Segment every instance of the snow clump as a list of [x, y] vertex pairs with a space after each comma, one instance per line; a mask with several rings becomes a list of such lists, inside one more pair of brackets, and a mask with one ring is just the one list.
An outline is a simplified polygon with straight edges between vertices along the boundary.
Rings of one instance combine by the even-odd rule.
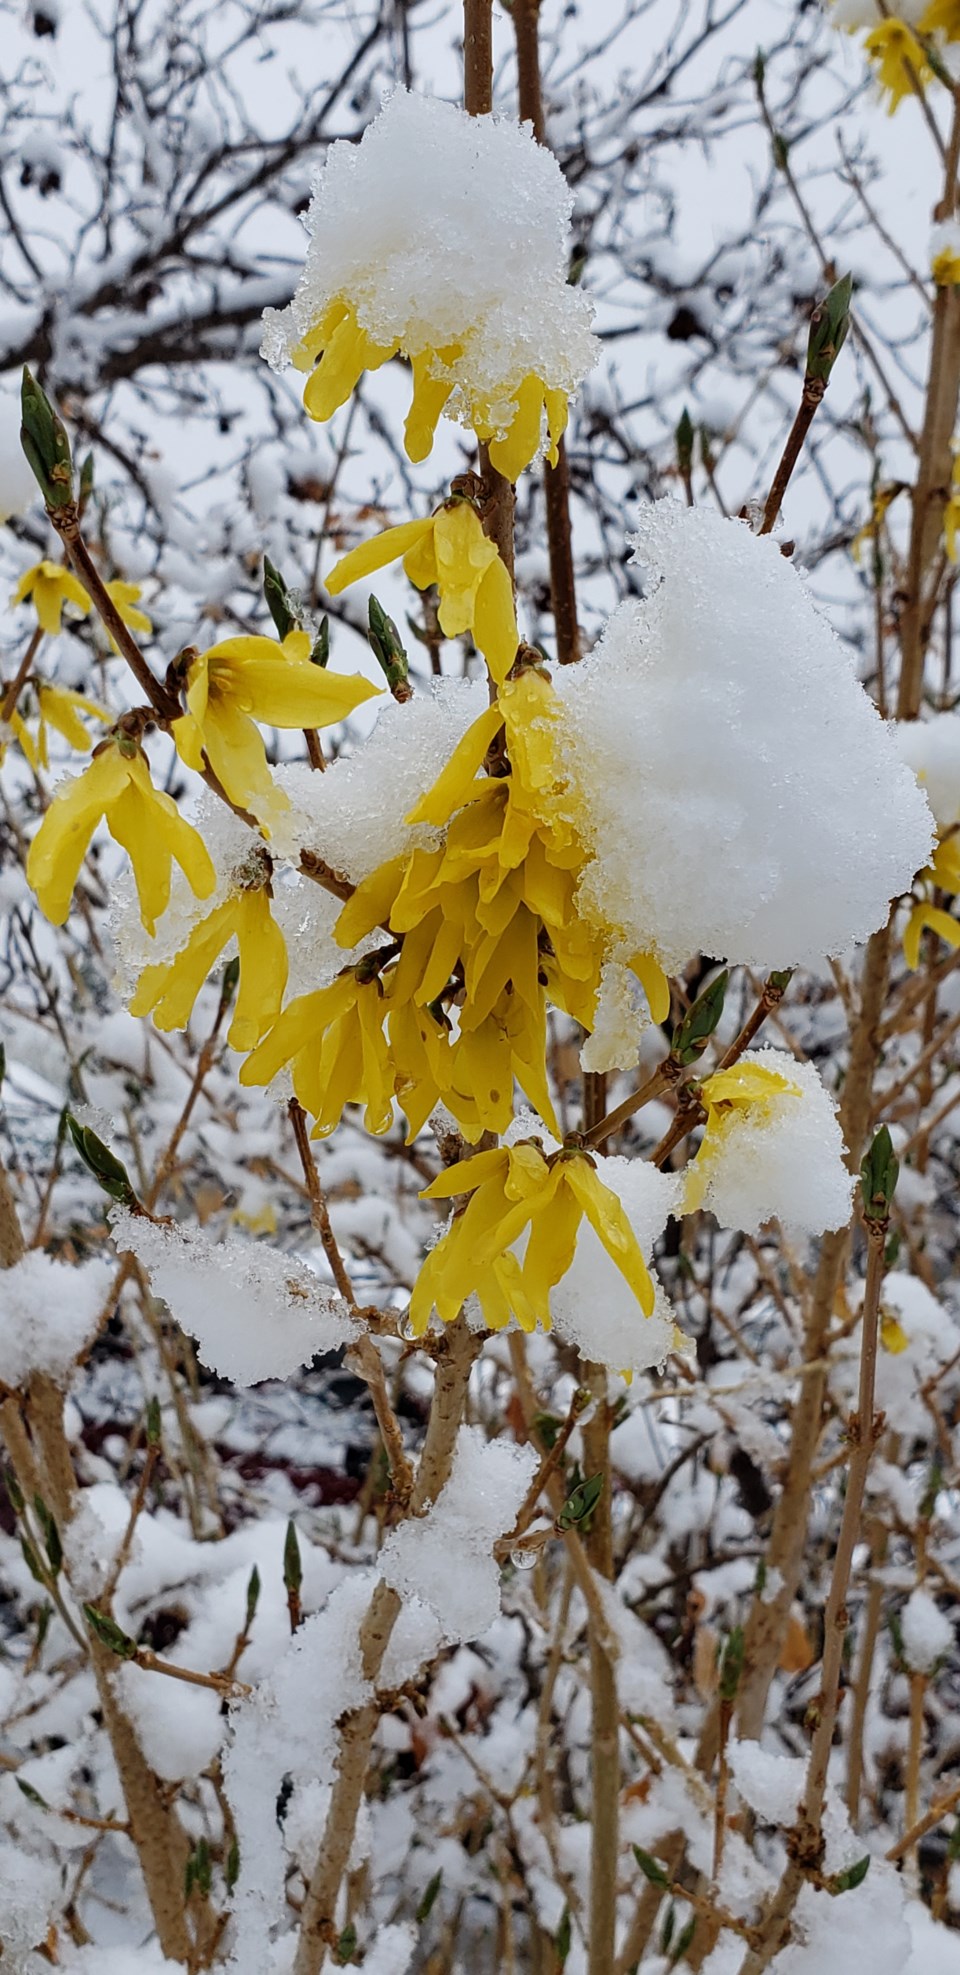
[[388, 1534], [378, 1560], [383, 1579], [405, 1599], [415, 1598], [428, 1605], [440, 1620], [447, 1642], [470, 1639], [484, 1633], [500, 1613], [500, 1571], [492, 1553], [494, 1541], [511, 1527], [539, 1464], [535, 1450], [504, 1440], [488, 1440], [480, 1427], [460, 1428], [451, 1475], [428, 1516], [403, 1523]]
[[633, 547], [652, 585], [644, 600], [627, 599], [614, 613], [595, 649], [580, 665], [559, 669], [555, 681], [569, 720], [578, 823], [594, 853], [580, 891], [586, 915], [622, 929], [627, 950], [654, 950], [669, 973], [696, 953], [764, 969], [816, 963], [869, 936], [886, 918], [890, 898], [907, 889], [929, 854], [933, 834], [926, 801], [899, 760], [888, 730], [856, 678], [852, 662], [773, 539], [756, 537], [740, 522], [666, 500], [643, 510]]
[[[706, 1172], [706, 1185], [699, 1203], [712, 1212], [721, 1225], [755, 1235], [768, 1220], [777, 1218], [789, 1234], [814, 1236], [846, 1226], [851, 1214], [853, 1182], [843, 1159], [844, 1145], [835, 1105], [814, 1067], [771, 1048], [744, 1053], [740, 1063], [784, 1076], [794, 1088], [772, 1093], [761, 1105], [735, 1106], [703, 1149], [701, 1156]], [[689, 1171], [701, 1179], [702, 1168], [696, 1160]]]
[[107, 1303], [114, 1272], [108, 1262], [93, 1259], [80, 1267], [63, 1263], [37, 1249], [28, 1251], [16, 1264], [0, 1273], [0, 1381], [12, 1388], [23, 1384], [34, 1373], [44, 1373], [62, 1386], [78, 1356], [94, 1339]]
[[199, 1230], [154, 1224], [122, 1209], [110, 1215], [117, 1250], [133, 1253], [148, 1272], [154, 1293], [166, 1302], [177, 1322], [196, 1339], [198, 1354], [208, 1368], [242, 1388], [270, 1378], [284, 1378], [319, 1355], [356, 1339], [360, 1326], [343, 1301], [298, 1259], [231, 1233], [220, 1243], [211, 1243]]
[[901, 1632], [905, 1662], [914, 1673], [932, 1674], [938, 1662], [953, 1651], [956, 1642], [954, 1628], [949, 1618], [940, 1610], [933, 1597], [924, 1589], [918, 1588], [911, 1595], [901, 1613]]
[[284, 311], [266, 310], [262, 354], [276, 368], [282, 368], [338, 301], [348, 305], [371, 340], [375, 362], [398, 347], [411, 359], [431, 352], [436, 375], [454, 387], [446, 413], [472, 423], [478, 401], [487, 407], [494, 430], [507, 429], [516, 409], [516, 392], [534, 374], [550, 389], [572, 395], [596, 360], [597, 345], [591, 331], [592, 304], [568, 278], [568, 225], [574, 199], [551, 152], [536, 142], [530, 127], [492, 116], [474, 117], [447, 103], [397, 89], [357, 145], [343, 141], [332, 144], [313, 182], [313, 196], [304, 221], [311, 241], [294, 301]]

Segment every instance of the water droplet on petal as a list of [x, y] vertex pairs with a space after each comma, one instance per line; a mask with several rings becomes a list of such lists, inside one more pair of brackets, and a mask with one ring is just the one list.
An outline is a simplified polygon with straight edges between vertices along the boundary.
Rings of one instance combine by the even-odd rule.
[[517, 1547], [510, 1554], [510, 1561], [515, 1568], [520, 1571], [527, 1571], [535, 1568], [539, 1557], [538, 1551], [534, 1549]]

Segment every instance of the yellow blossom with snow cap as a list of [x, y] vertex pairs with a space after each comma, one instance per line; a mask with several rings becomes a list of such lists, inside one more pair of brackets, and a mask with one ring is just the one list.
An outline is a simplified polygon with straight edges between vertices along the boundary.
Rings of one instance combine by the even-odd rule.
[[62, 627], [62, 611], [66, 603], [72, 604], [81, 616], [86, 616], [91, 608], [91, 600], [84, 586], [68, 567], [45, 559], [30, 567], [22, 576], [10, 600], [16, 605], [29, 599], [33, 602], [40, 628], [49, 635], [58, 635]]
[[801, 1088], [782, 1073], [754, 1060], [740, 1062], [705, 1079], [699, 1090], [706, 1117], [703, 1139], [694, 1159], [687, 1168], [682, 1212], [691, 1213], [700, 1208], [710, 1182], [711, 1168], [722, 1155], [728, 1133], [746, 1117], [761, 1125], [777, 1109], [783, 1096], [801, 1097]]
[[938, 840], [931, 863], [921, 871], [917, 882], [926, 894], [912, 904], [902, 939], [905, 960], [910, 970], [916, 970], [920, 963], [921, 942], [924, 931], [932, 932], [954, 949], [960, 946], [960, 921], [928, 895], [934, 888], [955, 896], [960, 894], [960, 839], [953, 828], [938, 835]]
[[365, 1129], [377, 1135], [389, 1129], [393, 1114], [394, 1073], [384, 1029], [384, 987], [379, 979], [380, 955], [373, 955], [346, 970], [325, 988], [298, 996], [289, 1003], [241, 1068], [239, 1079], [243, 1085], [266, 1085], [288, 1065], [299, 1102], [316, 1121], [311, 1136], [326, 1137], [336, 1128], [346, 1104], [363, 1104]]
[[262, 846], [255, 846], [246, 864], [233, 873], [230, 894], [194, 927], [184, 947], [169, 960], [145, 967], [130, 1005], [130, 1013], [138, 1017], [151, 1015], [156, 1026], [163, 1031], [185, 1029], [202, 986], [229, 940], [236, 938], [239, 952], [239, 984], [227, 1041], [237, 1050], [251, 1050], [279, 1016], [288, 974], [286, 943], [270, 909], [272, 863]]
[[476, 507], [467, 498], [453, 497], [426, 520], [399, 524], [351, 551], [338, 562], [325, 583], [331, 595], [338, 595], [353, 583], [402, 556], [405, 574], [421, 590], [436, 584], [440, 595], [438, 621], [445, 636], [452, 638], [470, 631], [496, 682], [503, 682], [516, 656], [519, 641], [510, 576], [494, 544], [484, 532]]
[[65, 922], [84, 856], [100, 820], [131, 858], [142, 921], [150, 935], [169, 902], [172, 862], [176, 860], [197, 897], [209, 897], [216, 885], [216, 873], [202, 837], [181, 816], [175, 802], [152, 784], [147, 761], [135, 740], [123, 733], [114, 733], [97, 751], [91, 763], [79, 776], [61, 781], [32, 843], [27, 862], [27, 877], [46, 916], [58, 925]]
[[[453, 1321], [470, 1293], [476, 1293], [488, 1328], [501, 1330], [514, 1315], [524, 1330], [550, 1326], [549, 1294], [572, 1265], [580, 1223], [585, 1216], [636, 1297], [643, 1314], [649, 1317], [654, 1309], [654, 1284], [619, 1197], [602, 1182], [592, 1156], [571, 1143], [547, 1158], [538, 1143], [529, 1141], [484, 1152], [446, 1170], [423, 1191], [422, 1198], [447, 1200], [470, 1194], [470, 1202], [427, 1256], [414, 1285], [409, 1312], [413, 1333], [423, 1335], [435, 1307], [443, 1323]], [[515, 1243], [527, 1234], [522, 1260], [513, 1252]]]
[[874, 66], [877, 81], [882, 95], [886, 96], [888, 114], [893, 114], [904, 98], [921, 94], [933, 78], [933, 72], [923, 48], [913, 31], [902, 19], [892, 17], [882, 21], [865, 36], [864, 47]]
[[929, 248], [931, 275], [937, 286], [951, 286], [960, 284], [960, 227], [956, 220], [946, 220], [936, 225], [932, 230]]
[[179, 754], [188, 766], [202, 773], [205, 757], [232, 803], [253, 813], [265, 825], [290, 804], [274, 782], [257, 722], [280, 728], [309, 729], [334, 725], [381, 690], [357, 674], [346, 676], [311, 663], [309, 635], [295, 629], [280, 643], [262, 636], [239, 636], [190, 657], [185, 677], [187, 712], [170, 729]]
[[477, 118], [440, 101], [398, 89], [356, 144], [329, 147], [304, 221], [311, 241], [295, 296], [287, 309], [265, 311], [262, 354], [278, 370], [290, 363], [307, 374], [303, 400], [309, 416], [324, 421], [346, 402], [364, 374], [398, 357], [410, 366], [414, 394], [404, 434], [408, 456], [418, 462], [429, 454], [440, 415], [457, 418], [489, 444], [492, 463], [512, 481], [546, 444], [553, 460], [572, 396], [597, 357], [590, 300], [569, 277], [571, 195], [555, 159], [528, 128], [494, 116]]
[[960, 40], [960, 0], [932, 0], [921, 16], [919, 24], [922, 33], [929, 35], [940, 33], [948, 43]]

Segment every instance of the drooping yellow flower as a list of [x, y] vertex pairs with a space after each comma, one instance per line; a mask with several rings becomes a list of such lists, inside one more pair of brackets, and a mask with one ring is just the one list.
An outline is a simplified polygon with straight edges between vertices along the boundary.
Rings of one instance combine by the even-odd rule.
[[179, 754], [189, 767], [202, 772], [205, 757], [232, 802], [252, 812], [264, 825], [290, 804], [274, 783], [257, 721], [279, 728], [302, 729], [322, 727], [337, 723], [381, 690], [359, 675], [344, 676], [311, 663], [309, 634], [294, 629], [281, 643], [259, 636], [232, 638], [191, 659], [186, 677], [187, 714], [174, 722], [171, 731]]
[[208, 852], [198, 832], [181, 817], [174, 800], [153, 786], [146, 760], [138, 745], [126, 735], [115, 734], [103, 744], [88, 767], [78, 776], [60, 783], [30, 848], [26, 875], [46, 916], [55, 924], [64, 923], [86, 850], [100, 819], [131, 858], [143, 925], [150, 934], [169, 903], [172, 860], [176, 860], [197, 897], [208, 897], [215, 888], [216, 874]]
[[740, 1062], [705, 1079], [699, 1093], [707, 1116], [701, 1145], [686, 1171], [682, 1212], [691, 1213], [700, 1208], [709, 1183], [711, 1167], [724, 1150], [724, 1139], [741, 1118], [751, 1116], [761, 1124], [785, 1095], [801, 1098], [802, 1093], [797, 1085], [781, 1073], [756, 1062]]
[[927, 35], [941, 32], [948, 43], [960, 40], [960, 0], [931, 0], [919, 22], [921, 32]]
[[[570, 1146], [547, 1158], [535, 1142], [485, 1151], [443, 1172], [423, 1193], [423, 1198], [450, 1199], [470, 1193], [469, 1203], [427, 1257], [414, 1284], [409, 1315], [414, 1334], [423, 1335], [435, 1307], [442, 1321], [451, 1323], [472, 1291], [476, 1293], [488, 1328], [501, 1330], [513, 1314], [524, 1329], [550, 1325], [549, 1293], [572, 1265], [581, 1220], [586, 1218], [632, 1290], [645, 1317], [654, 1311], [654, 1290], [649, 1271], [619, 1198], [602, 1182], [591, 1155]], [[512, 1252], [516, 1242], [529, 1230], [522, 1261]]]
[[[115, 579], [106, 583], [105, 587], [113, 602], [123, 623], [133, 630], [148, 635], [153, 631], [152, 621], [146, 612], [136, 607], [141, 595], [141, 586], [121, 579]], [[108, 634], [112, 649], [116, 652], [118, 648], [112, 634]]]
[[922, 934], [927, 928], [953, 948], [960, 946], [960, 922], [947, 911], [927, 902], [921, 902], [914, 905], [909, 915], [903, 938], [903, 951], [908, 967], [914, 970], [919, 966]]
[[[479, 440], [488, 442], [491, 464], [513, 482], [539, 451], [545, 416], [548, 436], [547, 458], [556, 465], [558, 442], [566, 427], [569, 406], [567, 392], [549, 387], [537, 373], [529, 372], [517, 381], [505, 381], [495, 400], [459, 388], [469, 401], [470, 421]], [[375, 370], [401, 352], [400, 340], [379, 344], [360, 324], [354, 307], [338, 298], [292, 352], [294, 367], [309, 372], [303, 394], [304, 406], [311, 418], [323, 423], [348, 400], [364, 371]], [[463, 355], [463, 345], [456, 343], [417, 351], [410, 359], [414, 391], [404, 430], [404, 445], [409, 458], [418, 464], [430, 454], [438, 423], [456, 386], [452, 369]]]
[[33, 766], [49, 767], [47, 728], [52, 727], [78, 752], [89, 753], [92, 746], [91, 737], [79, 717], [80, 711], [104, 724], [109, 724], [112, 716], [99, 704], [81, 693], [45, 682], [37, 688], [39, 723], [35, 746], [21, 737], [21, 743]]
[[138, 1017], [152, 1014], [155, 1025], [163, 1031], [185, 1028], [202, 986], [227, 943], [235, 936], [239, 951], [239, 985], [227, 1041], [237, 1050], [251, 1050], [279, 1016], [289, 971], [285, 940], [271, 913], [269, 881], [272, 867], [264, 850], [256, 848], [246, 866], [234, 874], [235, 890], [194, 927], [185, 946], [169, 961], [148, 966], [141, 975], [129, 1012]]
[[931, 269], [932, 278], [937, 286], [950, 286], [960, 284], [960, 249], [953, 247], [945, 247], [932, 258]]
[[346, 554], [328, 576], [326, 587], [334, 597], [351, 584], [402, 556], [405, 574], [421, 590], [435, 584], [440, 591], [439, 623], [444, 635], [451, 638], [470, 631], [495, 680], [502, 683], [516, 656], [519, 642], [511, 578], [492, 541], [485, 534], [473, 502], [457, 497], [447, 502], [429, 519], [405, 523], [387, 530]]
[[84, 586], [68, 567], [44, 559], [27, 570], [21, 578], [11, 599], [14, 605], [32, 599], [41, 629], [49, 635], [57, 635], [61, 631], [63, 606], [68, 602], [74, 606], [81, 616], [86, 616], [91, 608], [91, 600]]
[[393, 1113], [394, 1075], [384, 1030], [384, 989], [379, 977], [376, 955], [339, 975], [328, 987], [293, 999], [242, 1066], [239, 1081], [245, 1085], [266, 1085], [288, 1064], [296, 1094], [305, 1111], [316, 1119], [312, 1137], [327, 1137], [336, 1127], [347, 1103], [364, 1104], [366, 1130], [379, 1135], [389, 1129]]
[[933, 72], [921, 45], [911, 28], [899, 18], [894, 17], [882, 21], [865, 36], [864, 47], [873, 64], [881, 93], [887, 97], [887, 114], [893, 114], [903, 99], [922, 92], [933, 78]]
[[863, 547], [867, 542], [875, 540], [888, 510], [898, 495], [906, 490], [907, 483], [895, 481], [883, 485], [877, 488], [872, 500], [870, 518], [857, 533], [851, 543], [851, 553], [855, 563], [860, 564]]

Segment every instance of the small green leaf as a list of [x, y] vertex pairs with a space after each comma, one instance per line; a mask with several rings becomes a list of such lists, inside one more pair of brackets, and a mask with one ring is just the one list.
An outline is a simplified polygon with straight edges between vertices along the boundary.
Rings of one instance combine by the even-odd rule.
[[684, 407], [675, 431], [677, 466], [682, 477], [689, 478], [693, 465], [694, 427], [688, 409]]
[[677, 1966], [686, 1954], [692, 1943], [696, 1932], [697, 1924], [697, 1915], [693, 1913], [677, 1938], [671, 1957], [671, 1966]]
[[283, 1578], [284, 1586], [288, 1593], [298, 1593], [302, 1584], [302, 1563], [295, 1524], [292, 1519], [288, 1522], [283, 1555]]
[[247, 1587], [244, 1631], [249, 1632], [255, 1616], [259, 1599], [261, 1587], [261, 1580], [257, 1565], [253, 1565]]
[[949, 1840], [947, 1856], [949, 1862], [954, 1863], [960, 1856], [960, 1815], [956, 1820]]
[[718, 1695], [721, 1701], [732, 1702], [736, 1696], [743, 1670], [745, 1647], [743, 1628], [738, 1626], [732, 1629], [723, 1642], [718, 1659], [718, 1670], [719, 1674]]
[[647, 1880], [652, 1884], [663, 1889], [669, 1889], [671, 1882], [668, 1874], [656, 1858], [635, 1843], [632, 1848], [637, 1863]]
[[426, 1922], [439, 1894], [442, 1882], [443, 1872], [441, 1867], [435, 1873], [429, 1881], [422, 1898], [416, 1910], [415, 1918], [417, 1923], [422, 1926]]
[[897, 1183], [899, 1171], [899, 1161], [894, 1151], [889, 1128], [884, 1124], [876, 1134], [861, 1166], [861, 1194], [864, 1219], [869, 1223], [886, 1223]]
[[292, 605], [288, 588], [281, 574], [266, 554], [263, 559], [263, 586], [264, 598], [281, 642], [291, 630], [299, 627], [300, 620]]
[[240, 976], [240, 955], [235, 955], [225, 964], [221, 985], [220, 995], [221, 1007], [225, 1010], [231, 1006], [237, 990]]
[[357, 1948], [358, 1940], [357, 1931], [355, 1926], [351, 1921], [341, 1934], [334, 1950], [334, 1957], [338, 1965], [345, 1966], [352, 1961]]
[[21, 402], [22, 421], [20, 435], [22, 449], [40, 487], [46, 506], [52, 510], [70, 506], [73, 496], [73, 471], [70, 445], [65, 428], [42, 388], [25, 366], [22, 377]]
[[572, 1940], [572, 1931], [570, 1908], [565, 1906], [554, 1939], [554, 1948], [556, 1957], [561, 1969], [564, 1967], [569, 1956]]
[[688, 1010], [675, 1030], [671, 1045], [671, 1056], [684, 1067], [696, 1061], [703, 1052], [710, 1037], [715, 1031], [722, 1015], [730, 971], [724, 968], [701, 994]]
[[535, 1414], [530, 1425], [544, 1451], [549, 1453], [555, 1444], [562, 1422], [555, 1414], [544, 1411]]
[[385, 612], [376, 597], [371, 594], [368, 603], [368, 643], [382, 670], [391, 692], [408, 687], [408, 656], [395, 623]]
[[62, 1565], [62, 1548], [56, 1522], [40, 1495], [35, 1493], [34, 1498], [34, 1508], [43, 1533], [45, 1547], [52, 1575], [56, 1578]]
[[35, 1648], [35, 1653], [38, 1658], [42, 1650], [53, 1614], [53, 1606], [47, 1601], [39, 1610], [37, 1621], [37, 1630]]
[[863, 1883], [870, 1869], [871, 1856], [867, 1854], [846, 1869], [832, 1877], [829, 1883], [829, 1891], [835, 1896], [858, 1887]]
[[95, 1606], [88, 1604], [83, 1604], [83, 1611], [91, 1630], [102, 1645], [121, 1659], [128, 1660], [136, 1658], [137, 1652], [136, 1642], [111, 1618], [97, 1610]]
[[837, 282], [814, 311], [810, 322], [806, 368], [807, 380], [819, 380], [826, 384], [849, 330], [853, 277], [849, 272]]
[[138, 1205], [137, 1199], [125, 1167], [89, 1126], [83, 1125], [68, 1111], [66, 1121], [74, 1147], [84, 1164], [111, 1198], [124, 1205]]
[[601, 1496], [604, 1485], [604, 1477], [601, 1472], [580, 1483], [566, 1499], [557, 1518], [557, 1528], [561, 1531], [565, 1531], [581, 1523], [592, 1514]]
[[238, 1842], [235, 1835], [231, 1842], [227, 1855], [225, 1867], [225, 1878], [228, 1891], [232, 1891], [238, 1880], [240, 1868], [240, 1855]]
[[149, 1400], [146, 1415], [146, 1438], [148, 1446], [156, 1446], [160, 1444], [162, 1427], [162, 1418], [160, 1404], [157, 1396], [153, 1395]]
[[13, 1512], [17, 1517], [23, 1513], [25, 1505], [23, 1495], [12, 1469], [5, 1469], [3, 1476], [3, 1483]]
[[49, 1810], [50, 1806], [38, 1791], [24, 1779], [16, 1776], [15, 1780], [18, 1788], [23, 1795], [30, 1803], [43, 1810]]
[[667, 1907], [661, 1931], [660, 1946], [660, 1952], [665, 1957], [669, 1957], [669, 1953], [674, 1934], [676, 1922], [676, 1909], [672, 1899]]
[[48, 1582], [48, 1578], [40, 1563], [33, 1545], [26, 1536], [21, 1535], [20, 1541], [22, 1554], [28, 1569], [36, 1582], [46, 1587]]
[[321, 619], [310, 653], [310, 661], [322, 669], [326, 669], [330, 656], [330, 624], [328, 615], [324, 615]]

